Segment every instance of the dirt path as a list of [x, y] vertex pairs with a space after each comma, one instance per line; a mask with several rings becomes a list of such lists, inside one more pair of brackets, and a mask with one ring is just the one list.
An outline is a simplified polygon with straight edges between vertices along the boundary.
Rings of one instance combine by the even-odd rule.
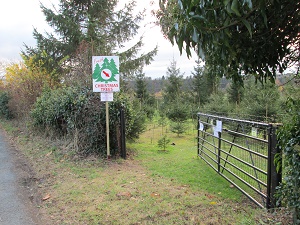
[[28, 225], [43, 224], [39, 214], [35, 199], [36, 192], [26, 181], [30, 180], [32, 176], [30, 169], [23, 158], [18, 151], [11, 146], [6, 138], [4, 133], [0, 130], [0, 225]]

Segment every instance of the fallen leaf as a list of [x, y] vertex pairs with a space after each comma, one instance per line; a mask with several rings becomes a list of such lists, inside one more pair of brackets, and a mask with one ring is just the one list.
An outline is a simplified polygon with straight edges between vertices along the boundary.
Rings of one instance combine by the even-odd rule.
[[47, 194], [41, 199], [44, 201], [48, 200], [51, 196], [49, 195], [51, 194]]
[[210, 199], [215, 198], [215, 196], [209, 194], [205, 194], [206, 197]]
[[47, 153], [46, 156], [47, 157], [51, 155], [52, 153], [52, 151], [51, 151]]
[[216, 205], [218, 203], [214, 202], [210, 202], [211, 205]]
[[120, 197], [124, 197], [129, 198], [133, 195], [129, 192], [119, 192], [121, 193], [117, 193], [116, 196]]
[[156, 193], [151, 193], [151, 195], [150, 196], [154, 198], [159, 198], [160, 196], [160, 194]]

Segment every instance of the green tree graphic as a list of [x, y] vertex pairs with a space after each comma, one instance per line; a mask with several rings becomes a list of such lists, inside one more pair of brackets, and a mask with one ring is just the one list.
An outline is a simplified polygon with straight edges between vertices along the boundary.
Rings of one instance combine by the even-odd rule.
[[112, 58], [110, 61], [109, 67], [110, 66], [111, 69], [110, 69], [113, 75], [114, 73], [115, 75], [120, 73], [119, 72], [114, 60]]
[[101, 72], [99, 64], [97, 63], [96, 65], [93, 73], [92, 76], [93, 79], [97, 79], [98, 81], [99, 77], [101, 77]]
[[[96, 64], [94, 72], [92, 76], [93, 79], [96, 79], [96, 82], [103, 82], [107, 83], [110, 82], [117, 81], [115, 78], [116, 75], [120, 73], [119, 72], [114, 60], [112, 59], [109, 61], [106, 57], [103, 61], [103, 63], [100, 69], [99, 64]], [[101, 74], [105, 69], [111, 71], [111, 76], [108, 78], [110, 79], [103, 79], [102, 74]]]

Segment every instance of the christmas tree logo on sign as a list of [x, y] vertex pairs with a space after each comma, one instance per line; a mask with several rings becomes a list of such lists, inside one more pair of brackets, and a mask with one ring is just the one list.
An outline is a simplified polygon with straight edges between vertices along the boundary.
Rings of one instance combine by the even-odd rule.
[[92, 77], [95, 81], [96, 82], [105, 82], [105, 83], [117, 81], [115, 77], [119, 72], [115, 62], [114, 59], [111, 59], [110, 61], [106, 58], [104, 58], [103, 63], [100, 68], [98, 63], [96, 64]]

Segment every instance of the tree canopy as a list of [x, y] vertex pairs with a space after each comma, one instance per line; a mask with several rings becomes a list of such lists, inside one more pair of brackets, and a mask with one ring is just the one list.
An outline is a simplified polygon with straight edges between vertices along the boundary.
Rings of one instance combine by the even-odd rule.
[[268, 79], [274, 82], [277, 72], [282, 72], [295, 63], [299, 61], [300, 41], [299, 22], [300, 4], [298, 0], [215, 0], [208, 1], [201, 0], [160, 0], [160, 9], [157, 14], [163, 33], [173, 44], [176, 43], [181, 53], [184, 49], [189, 57], [191, 54], [191, 50], [195, 50], [200, 58], [204, 60], [209, 67], [221, 76], [225, 76], [241, 82], [244, 74], [251, 74], [261, 81]]
[[[114, 0], [110, 1], [106, 0], [76, 0], [72, 1], [60, 0], [58, 8], [47, 8], [41, 4], [41, 8], [49, 25], [53, 28], [54, 33], [41, 34], [35, 29], [33, 35], [37, 42], [37, 47], [33, 48], [25, 45], [26, 49], [23, 53], [28, 56], [33, 55], [38, 55], [44, 61], [49, 63], [45, 64], [50, 71], [59, 68], [63, 71], [67, 66], [82, 64], [82, 59], [78, 61], [78, 56], [85, 51], [86, 59], [93, 55], [116, 55], [120, 56], [120, 70], [123, 75], [132, 75], [135, 71], [140, 69], [146, 64], [150, 64], [158, 49], [145, 53], [139, 53], [143, 45], [142, 36], [134, 45], [123, 51], [125, 43], [131, 40], [138, 34], [139, 24], [144, 18], [144, 12], [134, 13], [134, 9], [136, 5], [136, 1], [131, 1], [127, 3], [119, 10], [116, 9], [118, 5], [118, 0]], [[65, 61], [64, 65], [57, 63], [64, 59]], [[46, 54], [41, 53], [46, 52]]]

